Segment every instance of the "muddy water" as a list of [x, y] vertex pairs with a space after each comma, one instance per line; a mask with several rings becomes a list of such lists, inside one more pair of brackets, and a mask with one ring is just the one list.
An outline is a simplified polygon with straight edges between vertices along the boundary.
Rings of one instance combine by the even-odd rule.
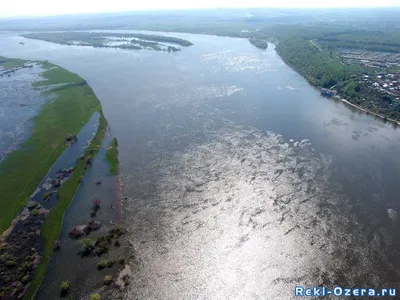
[[398, 196], [400, 189], [399, 131], [390, 124], [385, 124], [338, 102], [325, 99], [299, 75], [282, 62], [272, 45], [265, 51], [257, 49], [244, 40], [201, 35], [173, 34], [191, 40], [195, 45], [178, 53], [84, 48], [27, 40], [25, 46], [17, 44], [22, 38], [9, 35], [0, 36], [1, 55], [34, 59], [47, 59], [77, 73], [87, 80], [101, 101], [112, 132], [119, 139], [121, 175], [128, 198], [125, 202], [125, 217], [136, 258], [133, 264], [135, 274], [126, 299], [293, 299], [293, 288], [299, 284], [309, 285], [324, 284], [330, 287], [337, 284], [350, 286], [399, 287], [399, 236], [396, 213], [399, 209]]

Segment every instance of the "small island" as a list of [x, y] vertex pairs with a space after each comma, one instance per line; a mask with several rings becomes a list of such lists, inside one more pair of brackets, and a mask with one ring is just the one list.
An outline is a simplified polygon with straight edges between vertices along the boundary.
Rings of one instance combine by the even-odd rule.
[[268, 41], [266, 40], [261, 39], [257, 38], [250, 38], [249, 41], [252, 45], [256, 46], [257, 48], [264, 49], [264, 50], [268, 48]]
[[41, 40], [65, 45], [86, 46], [108, 48], [113, 48], [139, 50], [145, 49], [149, 50], [175, 52], [182, 50], [178, 47], [188, 47], [193, 45], [191, 42], [183, 39], [167, 36], [166, 36], [132, 33], [117, 33], [95, 32], [48, 32], [44, 33], [32, 33], [21, 35], [26, 38]]

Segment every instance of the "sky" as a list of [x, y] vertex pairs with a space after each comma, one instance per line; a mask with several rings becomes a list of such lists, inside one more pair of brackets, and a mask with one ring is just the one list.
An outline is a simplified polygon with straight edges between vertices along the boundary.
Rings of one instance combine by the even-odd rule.
[[1, 0], [0, 13], [0, 17], [29, 16], [63, 15], [67, 14], [94, 13], [113, 12], [168, 9], [187, 9], [210, 8], [218, 8], [269, 7], [281, 7], [285, 8], [294, 7], [364, 7], [400, 6], [400, 0], [337, 0], [333, 1], [313, 0], [213, 0], [147, 0], [143, 1], [127, 0], [69, 0], [65, 1], [45, 0]]

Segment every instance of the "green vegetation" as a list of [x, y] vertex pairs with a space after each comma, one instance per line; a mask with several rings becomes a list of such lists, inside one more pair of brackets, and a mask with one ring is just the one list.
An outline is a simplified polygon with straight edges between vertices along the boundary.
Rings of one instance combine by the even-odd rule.
[[144, 40], [154, 41], [157, 42], [164, 42], [178, 45], [187, 47], [193, 45], [191, 42], [183, 39], [167, 36], [152, 35], [144, 34], [120, 34], [119, 37], [132, 37]]
[[118, 172], [119, 165], [118, 154], [118, 143], [116, 138], [115, 137], [112, 141], [112, 142], [106, 153], [106, 157], [110, 164], [110, 174], [112, 175], [116, 175]]
[[[0, 176], [0, 189], [3, 194], [9, 196], [3, 198], [0, 204], [5, 207], [7, 220], [1, 219], [2, 230], [6, 228], [35, 189], [55, 161], [66, 148], [65, 137], [70, 133], [75, 135], [90, 118], [94, 112], [100, 112], [100, 122], [98, 130], [94, 138], [84, 154], [85, 160], [79, 160], [69, 180], [62, 185], [57, 194], [58, 199], [57, 203], [50, 212], [44, 222], [41, 233], [43, 243], [42, 247], [43, 255], [39, 265], [34, 271], [33, 279], [23, 299], [32, 299], [40, 284], [44, 275], [55, 244], [61, 229], [64, 214], [73, 198], [79, 184], [87, 169], [87, 159], [96, 154], [105, 135], [107, 124], [102, 114], [100, 103], [90, 87], [77, 75], [47, 63], [43, 65], [48, 69], [42, 74], [47, 80], [40, 82], [36, 86], [45, 86], [51, 84], [66, 84], [46, 92], [52, 94], [57, 97], [45, 106], [35, 120], [35, 134], [18, 150], [10, 154], [1, 166], [2, 170], [7, 176]], [[21, 186], [25, 187], [21, 193]]]
[[[39, 265], [35, 270], [34, 274], [34, 278], [29, 287], [27, 292], [24, 297], [24, 299], [32, 299], [38, 288], [46, 271], [47, 266], [53, 251], [54, 246], [61, 230], [64, 214], [73, 198], [81, 179], [82, 179], [86, 172], [87, 165], [85, 160], [79, 160], [72, 175], [69, 180], [62, 185], [58, 192], [58, 201], [54, 208], [50, 212], [44, 222], [42, 230], [43, 246], [43, 253], [41, 261]], [[101, 114], [99, 128], [94, 138], [87, 149], [85, 151], [85, 157], [89, 157], [89, 154], [95, 156], [105, 135], [107, 124], [105, 119]]]
[[97, 267], [100, 271], [101, 270], [107, 267], [107, 262], [106, 260], [102, 260], [97, 263]]
[[[340, 54], [331, 48], [325, 48], [323, 43], [318, 40], [318, 44], [308, 36], [307, 38], [297, 37], [286, 37], [281, 39], [278, 43], [276, 49], [280, 56], [308, 80], [312, 84], [318, 87], [327, 88], [333, 88], [343, 97], [351, 103], [361, 107], [375, 114], [380, 115], [387, 119], [400, 120], [400, 103], [396, 98], [393, 93], [387, 93], [383, 90], [376, 89], [372, 88], [373, 81], [363, 78], [366, 73], [372, 78], [376, 78], [377, 72], [372, 66], [367, 66], [360, 63], [349, 62], [345, 61]], [[313, 32], [314, 37], [323, 35], [327, 33], [321, 33]], [[380, 68], [380, 72], [389, 73], [385, 68]], [[400, 50], [400, 43], [396, 48]], [[385, 50], [383, 47], [378, 50]], [[332, 36], [334, 33], [328, 33]]]
[[113, 279], [111, 275], [106, 275], [103, 280], [105, 286], [106, 285], [110, 285], [112, 283]]
[[267, 49], [268, 47], [268, 41], [266, 40], [264, 40], [256, 38], [251, 38], [250, 37], [249, 42], [258, 48], [263, 49]]
[[115, 263], [115, 260], [103, 260], [99, 261], [97, 265], [97, 269], [101, 270], [107, 267], [107, 268], [111, 268]]
[[0, 56], [0, 66], [4, 67], [6, 70], [11, 69], [22, 67], [24, 66], [27, 61], [25, 60], [11, 58], [7, 58], [2, 56]]
[[299, 38], [288, 38], [277, 45], [276, 50], [287, 63], [292, 66], [308, 80], [312, 84], [326, 88], [329, 88], [335, 85], [339, 81], [344, 80], [345, 75], [343, 66], [340, 60], [335, 58], [331, 58], [329, 53], [321, 53], [310, 41]]
[[69, 291], [70, 285], [68, 281], [63, 281], [60, 286], [60, 293], [61, 297], [65, 297], [68, 293]]
[[66, 148], [65, 138], [69, 133], [77, 134], [85, 123], [89, 120], [93, 113], [101, 110], [100, 103], [91, 89], [87, 84], [75, 85], [70, 84], [84, 81], [79, 76], [59, 67], [47, 63], [42, 66], [47, 69], [42, 75], [48, 80], [37, 84], [37, 87], [55, 83], [67, 84], [61, 87], [45, 92], [55, 96], [55, 100], [48, 102], [34, 119], [34, 128], [32, 136], [15, 151], [9, 154], [5, 160], [0, 164], [0, 192], [2, 196], [0, 203], [0, 233], [4, 232], [10, 225], [12, 221], [27, 202], [30, 197], [50, 168]]
[[117, 225], [109, 230], [110, 231], [106, 234], [98, 237], [94, 240], [88, 239], [82, 239], [80, 242], [83, 247], [83, 251], [80, 253], [84, 256], [100, 256], [108, 252], [111, 246], [114, 239], [115, 239], [114, 246], [119, 248], [120, 244], [118, 240], [125, 232], [121, 227]]
[[150, 35], [146, 34], [116, 33], [86, 32], [49, 32], [45, 33], [32, 33], [23, 35], [25, 38], [36, 39], [52, 42], [65, 45], [75, 45], [84, 46], [101, 47], [127, 49], [150, 49], [160, 51], [180, 51], [180, 49], [167, 44], [171, 44], [186, 47], [193, 45], [192, 43], [186, 40], [168, 36]]
[[90, 296], [90, 300], [101, 300], [101, 298], [100, 294], [93, 294]]

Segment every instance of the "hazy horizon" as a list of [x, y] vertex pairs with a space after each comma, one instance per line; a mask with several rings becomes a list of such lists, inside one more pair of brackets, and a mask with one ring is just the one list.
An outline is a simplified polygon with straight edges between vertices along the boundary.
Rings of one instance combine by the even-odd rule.
[[221, 0], [195, 0], [183, 3], [178, 0], [172, 0], [167, 3], [159, 0], [151, 0], [141, 3], [135, 3], [125, 0], [114, 0], [112, 3], [108, 2], [83, 1], [73, 0], [66, 2], [57, 3], [57, 7], [51, 4], [55, 2], [47, 0], [41, 0], [33, 1], [24, 0], [4, 3], [0, 12], [0, 18], [31, 17], [83, 14], [116, 13], [147, 11], [214, 9], [228, 8], [226, 9], [245, 8], [313, 8], [371, 8], [400, 7], [400, 0], [383, 0], [378, 2], [371, 0], [356, 0], [350, 1], [342, 0], [338, 0], [333, 3], [313, 0], [305, 0], [300, 3], [294, 0], [281, 0], [276, 2], [257, 0], [250, 0], [246, 1], [240, 0], [225, 1]]

